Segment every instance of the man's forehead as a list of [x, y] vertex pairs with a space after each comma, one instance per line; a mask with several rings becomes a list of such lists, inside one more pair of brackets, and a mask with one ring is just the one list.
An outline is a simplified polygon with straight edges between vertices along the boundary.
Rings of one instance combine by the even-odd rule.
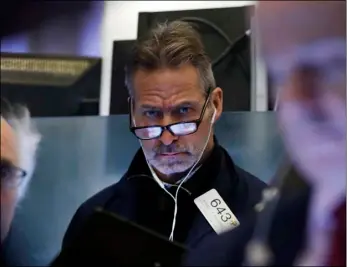
[[143, 71], [138, 71], [135, 75], [135, 100], [138, 104], [140, 101], [142, 105], [157, 106], [175, 106], [183, 102], [191, 102], [193, 103], [199, 101], [204, 96], [197, 72], [194, 67], [188, 66], [184, 66], [176, 69], [167, 68], [149, 72]]
[[161, 109], [169, 111], [172, 110], [183, 107], [186, 107], [199, 108], [203, 100], [203, 94], [201, 94], [201, 98], [197, 93], [195, 96], [184, 93], [185, 94], [180, 94], [172, 95], [172, 97], [164, 99], [159, 97], [141, 97], [141, 99], [138, 99], [136, 106], [140, 108], [143, 109]]
[[17, 163], [17, 156], [16, 141], [16, 137], [15, 133], [12, 128], [8, 123], [2, 116], [1, 119], [1, 158], [4, 158], [10, 161], [15, 164]]
[[298, 45], [305, 44], [328, 38], [346, 36], [346, 7], [345, 2], [337, 1], [260, 1], [258, 7], [257, 12], [258, 22], [264, 55], [268, 55], [289, 52]]

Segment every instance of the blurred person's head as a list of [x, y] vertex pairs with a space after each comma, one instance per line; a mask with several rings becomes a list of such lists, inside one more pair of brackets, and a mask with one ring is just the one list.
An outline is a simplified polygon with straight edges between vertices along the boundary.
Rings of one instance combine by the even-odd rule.
[[297, 167], [310, 182], [328, 190], [332, 186], [342, 186], [338, 184], [331, 183], [332, 179], [346, 179], [346, 5], [345, 1], [260, 1], [257, 12], [263, 53], [274, 88], [273, 96], [277, 98], [278, 108], [278, 117], [287, 149]]
[[31, 177], [33, 173], [35, 164], [35, 156], [38, 144], [40, 140], [40, 136], [32, 124], [29, 112], [26, 108], [18, 106], [14, 106], [4, 112], [3, 102], [2, 100], [1, 107], [1, 164], [0, 168], [1, 176], [1, 242], [5, 239], [10, 228], [11, 223], [14, 216], [15, 208], [24, 196]]
[[[139, 42], [135, 48], [133, 58], [127, 69], [127, 84], [131, 101], [132, 125], [138, 127], [159, 125], [166, 126], [177, 123], [201, 120], [195, 129], [195, 124], [177, 125], [170, 128], [172, 132], [166, 128], [160, 135], [160, 129], [140, 129], [134, 133], [141, 139], [143, 149], [149, 164], [155, 168], [161, 179], [174, 179], [190, 169], [198, 159], [206, 143], [205, 154], [212, 150], [213, 144], [213, 131], [211, 122], [213, 115], [216, 121], [222, 113], [222, 90], [216, 87], [210, 61], [205, 51], [199, 35], [191, 25], [185, 22], [177, 21], [161, 24], [152, 30], [147, 37]], [[207, 141], [210, 130], [210, 137]]]

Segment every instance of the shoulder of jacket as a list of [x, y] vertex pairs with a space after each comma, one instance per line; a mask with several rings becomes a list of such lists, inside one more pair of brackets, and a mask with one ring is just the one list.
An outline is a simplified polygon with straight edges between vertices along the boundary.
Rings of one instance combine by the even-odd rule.
[[224, 152], [224, 163], [226, 168], [227, 168], [230, 175], [235, 175], [240, 179], [246, 183], [257, 188], [266, 188], [267, 184], [263, 181], [257, 177], [235, 164], [233, 160], [229, 154], [227, 150], [222, 147], [222, 148]]
[[238, 166], [235, 165], [235, 169], [237, 174], [242, 179], [243, 179], [249, 184], [255, 187], [255, 188], [259, 188], [263, 189], [267, 187], [268, 185], [264, 181], [252, 174], [243, 169]]
[[88, 199], [80, 206], [79, 210], [83, 210], [85, 211], [94, 209], [97, 205], [103, 207], [109, 200], [119, 194], [122, 194], [123, 188], [127, 180], [126, 177], [126, 173], [119, 181], [103, 189], [92, 196]]

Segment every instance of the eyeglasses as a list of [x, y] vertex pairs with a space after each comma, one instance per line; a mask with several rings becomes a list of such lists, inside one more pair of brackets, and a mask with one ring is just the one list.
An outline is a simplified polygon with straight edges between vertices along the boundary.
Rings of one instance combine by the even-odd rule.
[[153, 139], [160, 138], [165, 130], [169, 131], [173, 136], [183, 136], [195, 133], [198, 129], [198, 128], [202, 121], [207, 105], [208, 101], [210, 97], [211, 89], [209, 89], [207, 93], [206, 99], [199, 118], [195, 120], [181, 122], [170, 124], [165, 126], [157, 125], [138, 127], [133, 127], [131, 118], [132, 116], [132, 101], [130, 98], [129, 105], [129, 126], [130, 130], [138, 139], [143, 140], [149, 140]]
[[18, 187], [27, 174], [25, 171], [20, 168], [15, 166], [10, 162], [7, 160], [1, 159], [0, 167], [1, 187], [8, 188], [14, 188]]

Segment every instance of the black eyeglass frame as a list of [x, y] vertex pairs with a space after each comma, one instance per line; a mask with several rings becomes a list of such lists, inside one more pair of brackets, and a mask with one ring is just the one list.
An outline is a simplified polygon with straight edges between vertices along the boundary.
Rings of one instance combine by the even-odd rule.
[[[5, 182], [7, 187], [14, 188], [19, 186], [23, 180], [27, 175], [27, 172], [19, 167], [16, 166], [9, 161], [5, 159], [1, 159], [1, 168], [0, 172], [1, 184], [3, 185], [4, 181]], [[10, 169], [11, 171], [14, 175], [14, 177], [7, 177], [3, 176], [2, 169], [4, 166]], [[19, 179], [18, 182], [13, 184], [9, 183], [9, 179]]]
[[[169, 131], [173, 136], [186, 136], [195, 133], [198, 129], [201, 123], [204, 116], [211, 93], [213, 91], [210, 87], [207, 92], [206, 99], [201, 112], [199, 118], [195, 120], [177, 122], [175, 123], [169, 124], [165, 126], [159, 125], [144, 126], [136, 127], [132, 126], [132, 98], [129, 98], [128, 104], [129, 106], [129, 128], [130, 130], [136, 137], [137, 138], [141, 140], [150, 140], [160, 138], [165, 130]], [[180, 134], [178, 135], [174, 133], [171, 129], [171, 127], [176, 125], [183, 124], [185, 123], [194, 123], [196, 124], [196, 128], [193, 132], [186, 134]], [[158, 127], [162, 130], [158, 136], [150, 138], [141, 138], [136, 135], [136, 130], [141, 129], [145, 129], [152, 128], [154, 127]]]

